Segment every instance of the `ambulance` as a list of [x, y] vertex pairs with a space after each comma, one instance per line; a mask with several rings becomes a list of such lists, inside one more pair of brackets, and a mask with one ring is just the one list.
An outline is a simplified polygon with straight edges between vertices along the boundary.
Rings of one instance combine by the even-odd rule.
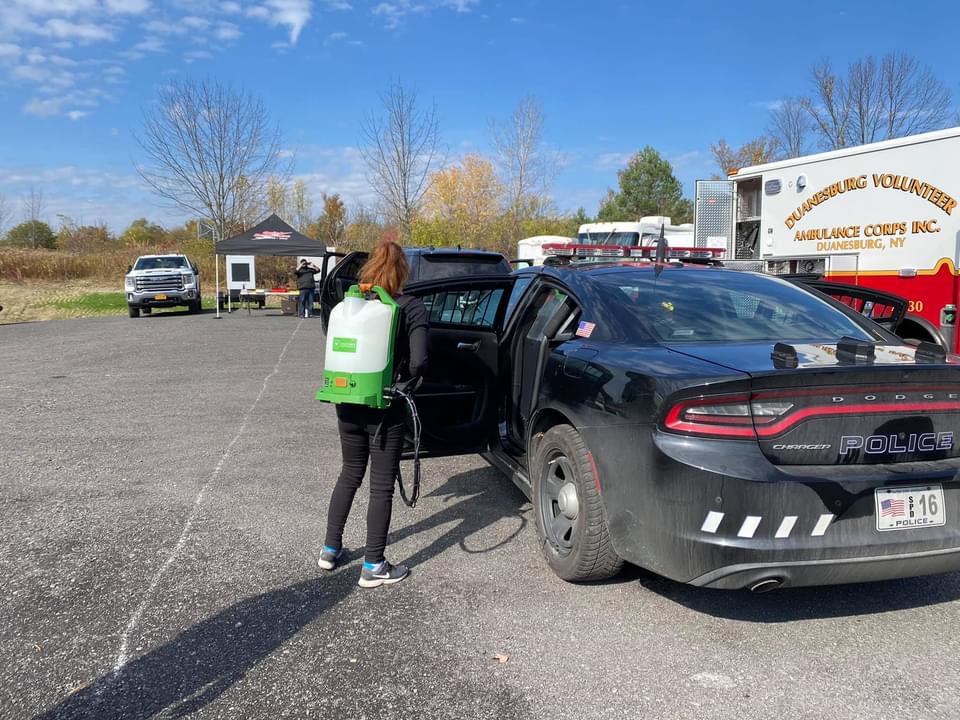
[[891, 293], [907, 300], [907, 311], [896, 332], [904, 338], [936, 342], [952, 352], [960, 350], [955, 330], [958, 299], [957, 269], [960, 260], [960, 127], [740, 169], [727, 180], [697, 182], [695, 245], [727, 242], [726, 265], [775, 274], [805, 274]]

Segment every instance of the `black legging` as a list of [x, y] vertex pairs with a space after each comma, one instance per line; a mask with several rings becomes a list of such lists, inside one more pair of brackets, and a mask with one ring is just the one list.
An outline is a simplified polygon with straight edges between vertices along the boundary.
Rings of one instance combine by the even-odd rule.
[[337, 412], [343, 462], [342, 470], [330, 500], [325, 545], [332, 548], [341, 548], [343, 530], [357, 490], [361, 485], [369, 457], [370, 463], [370, 495], [367, 513], [367, 528], [365, 560], [370, 563], [378, 563], [384, 560], [384, 553], [391, 517], [395, 479], [403, 443], [404, 428], [402, 407], [396, 406], [384, 411], [357, 405], [337, 405]]

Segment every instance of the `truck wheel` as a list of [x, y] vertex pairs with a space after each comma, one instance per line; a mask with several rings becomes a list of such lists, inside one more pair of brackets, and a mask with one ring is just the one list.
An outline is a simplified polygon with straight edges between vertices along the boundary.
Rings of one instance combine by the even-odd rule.
[[140, 309], [135, 306], [128, 306], [128, 313], [130, 318], [135, 318], [139, 317], [140, 313]]
[[147, 307], [143, 307], [141, 311], [144, 315], [150, 315], [152, 312], [152, 308]]
[[194, 314], [199, 313], [201, 309], [201, 303], [200, 299], [195, 301], [190, 301], [188, 304], [188, 312]]
[[558, 425], [547, 431], [537, 446], [532, 469], [532, 498], [538, 536], [546, 561], [555, 574], [564, 580], [576, 582], [603, 580], [612, 576], [621, 569], [623, 562], [615, 552], [611, 543], [604, 509], [594, 479], [594, 473], [588, 450], [578, 432], [570, 425]]

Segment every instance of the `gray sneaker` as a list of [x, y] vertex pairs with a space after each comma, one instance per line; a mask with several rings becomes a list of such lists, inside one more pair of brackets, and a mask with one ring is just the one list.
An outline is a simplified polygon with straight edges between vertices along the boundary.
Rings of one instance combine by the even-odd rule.
[[365, 565], [362, 567], [358, 586], [365, 588], [374, 588], [382, 585], [400, 582], [408, 576], [410, 571], [406, 566], [402, 565], [393, 566], [386, 559], [372, 569], [368, 569]]
[[326, 546], [324, 546], [319, 559], [318, 560], [318, 565], [321, 569], [328, 570], [333, 570], [344, 556], [345, 552], [343, 548], [338, 551], [334, 551]]

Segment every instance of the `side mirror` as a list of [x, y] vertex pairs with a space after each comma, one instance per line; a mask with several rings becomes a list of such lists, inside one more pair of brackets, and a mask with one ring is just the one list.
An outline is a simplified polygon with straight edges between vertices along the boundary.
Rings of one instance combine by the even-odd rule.
[[132, 265], [128, 265], [127, 272], [128, 273], [132, 271]]

